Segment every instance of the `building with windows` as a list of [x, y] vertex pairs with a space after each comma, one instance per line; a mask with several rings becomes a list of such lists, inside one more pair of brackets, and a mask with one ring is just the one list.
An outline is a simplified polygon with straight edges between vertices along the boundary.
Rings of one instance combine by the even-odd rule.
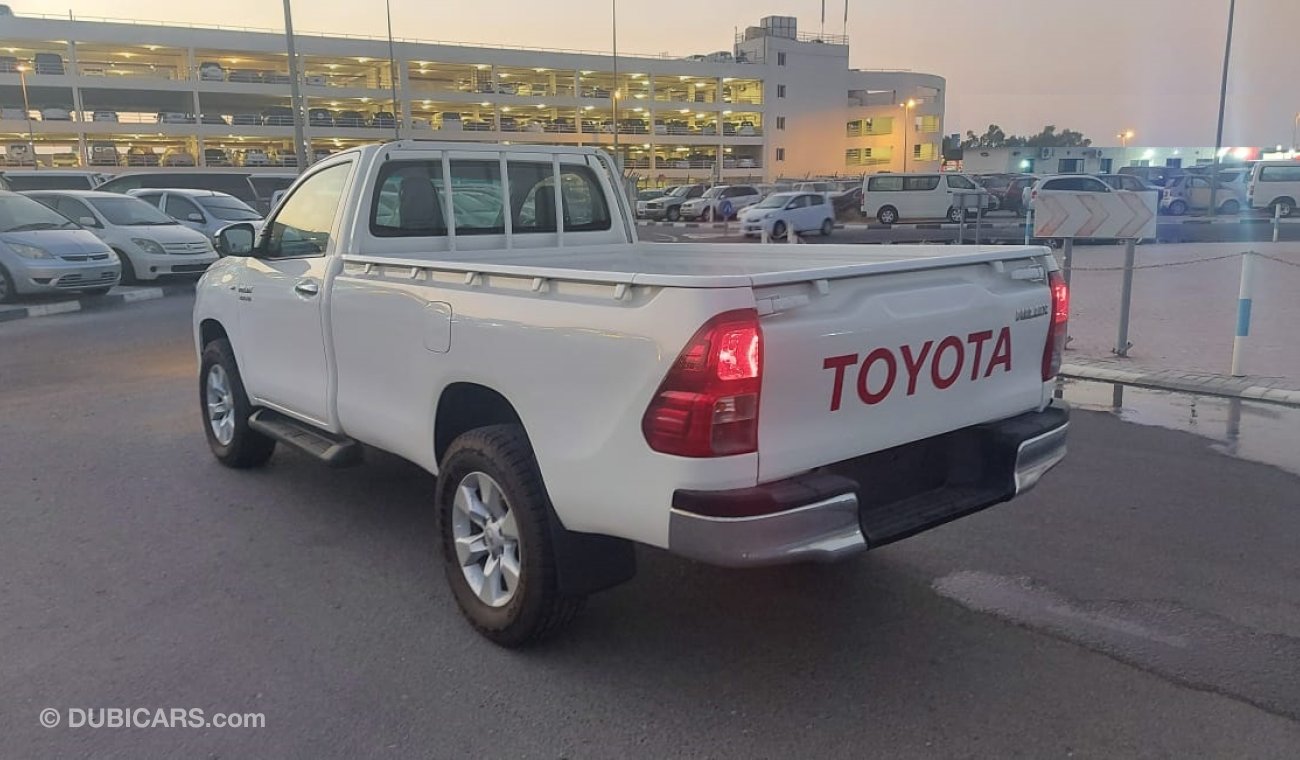
[[[1089, 146], [1085, 147], [1023, 147], [967, 148], [962, 151], [961, 167], [963, 171], [974, 173], [1014, 173], [1018, 172], [1038, 174], [1074, 173], [1114, 173], [1124, 167], [1158, 167], [1183, 168], [1214, 163], [1214, 147], [1111, 147]], [[1219, 160], [1224, 163], [1236, 163], [1261, 159], [1262, 150], [1252, 147], [1227, 147], [1219, 149]]]
[[[943, 78], [910, 72], [850, 70], [848, 40], [840, 36], [800, 34], [792, 17], [768, 17], [738, 35], [731, 50], [686, 57], [618, 56], [600, 53], [397, 41], [391, 62], [387, 39], [299, 34], [295, 37], [305, 109], [305, 127], [313, 158], [353, 145], [396, 137], [599, 146], [614, 150], [628, 172], [653, 185], [694, 180], [756, 181], [817, 176], [856, 176], [865, 172], [936, 169], [940, 163], [945, 87]], [[8, 165], [94, 166], [110, 172], [149, 166], [291, 166], [295, 164], [288, 60], [283, 33], [19, 15], [4, 17], [0, 33], [0, 134]]]

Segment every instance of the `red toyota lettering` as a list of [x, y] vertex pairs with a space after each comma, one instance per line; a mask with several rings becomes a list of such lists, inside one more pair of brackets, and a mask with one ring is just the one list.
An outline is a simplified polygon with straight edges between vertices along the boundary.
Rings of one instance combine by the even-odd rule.
[[830, 407], [830, 411], [836, 411], [840, 408], [844, 381], [845, 371], [848, 366], [857, 364], [858, 358], [857, 353], [826, 358], [823, 363], [823, 369], [834, 369], [835, 373]]
[[[881, 347], [874, 350], [866, 357], [859, 371], [858, 384], [858, 395], [864, 404], [873, 405], [882, 401], [889, 395], [895, 383], [897, 371], [897, 363], [892, 353], [889, 349]], [[887, 373], [885, 381], [879, 391], [872, 393], [868, 387], [869, 375], [871, 367], [877, 360], [884, 361], [887, 368]]]
[[[941, 341], [935, 351], [933, 361], [931, 365], [931, 381], [938, 390], [944, 390], [950, 387], [960, 375], [964, 361], [965, 352], [961, 340], [955, 336], [948, 336]], [[948, 347], [956, 350], [956, 360], [950, 376], [942, 376], [940, 366], [944, 352]]]
[[972, 381], [977, 379], [979, 370], [982, 353], [983, 344], [988, 340], [992, 338], [992, 331], [985, 330], [969, 334], [967, 338], [968, 342], [974, 346], [974, 354], [970, 378]]
[[907, 395], [915, 395], [917, 381], [921, 370], [933, 344], [933, 340], [928, 340], [922, 346], [919, 354], [914, 357], [910, 346], [906, 345], [900, 347], [903, 358], [905, 369], [908, 375]]
[[1011, 371], [1011, 340], [1009, 327], [1003, 327], [1000, 332], [989, 364], [984, 374], [985, 379], [990, 376], [995, 366], [1002, 365], [1008, 373]]

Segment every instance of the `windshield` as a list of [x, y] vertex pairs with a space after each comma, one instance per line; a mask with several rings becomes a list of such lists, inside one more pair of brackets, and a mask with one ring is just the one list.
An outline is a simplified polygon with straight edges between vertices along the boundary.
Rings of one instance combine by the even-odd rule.
[[14, 195], [0, 197], [0, 232], [13, 232], [52, 229], [70, 229], [78, 226], [59, 213], [41, 203], [26, 197]]
[[669, 195], [676, 197], [683, 197], [689, 194], [690, 190], [692, 189], [691, 186], [682, 186], [674, 189]]
[[756, 205], [755, 208], [783, 208], [792, 196], [785, 194], [773, 194]]
[[118, 226], [150, 226], [173, 225], [178, 223], [164, 214], [157, 208], [136, 198], [126, 196], [119, 198], [98, 197], [86, 199], [105, 217], [110, 224]]
[[705, 199], [713, 199], [721, 196], [723, 189], [722, 187], [714, 187], [706, 191], [701, 197]]
[[233, 197], [210, 196], [195, 198], [203, 208], [217, 218], [229, 221], [253, 221], [263, 218], [256, 211], [241, 201]]

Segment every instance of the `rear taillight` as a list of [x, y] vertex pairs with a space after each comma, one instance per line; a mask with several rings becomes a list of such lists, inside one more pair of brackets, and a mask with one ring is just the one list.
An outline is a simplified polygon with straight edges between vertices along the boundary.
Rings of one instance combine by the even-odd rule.
[[1050, 322], [1042, 360], [1042, 381], [1048, 381], [1056, 376], [1060, 368], [1068, 332], [1069, 304], [1069, 293], [1068, 286], [1059, 270], [1049, 273], [1048, 281], [1051, 293], [1051, 301]]
[[756, 309], [729, 311], [712, 318], [695, 333], [670, 368], [643, 417], [643, 433], [652, 450], [689, 457], [710, 457], [750, 453], [757, 450], [758, 416], [762, 369], [762, 334]]

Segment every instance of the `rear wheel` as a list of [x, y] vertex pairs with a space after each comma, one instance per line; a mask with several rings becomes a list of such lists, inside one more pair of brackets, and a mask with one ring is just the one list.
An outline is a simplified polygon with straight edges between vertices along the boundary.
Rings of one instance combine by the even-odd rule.
[[1237, 215], [1240, 211], [1240, 203], [1236, 200], [1229, 200], [1220, 205], [1219, 212], [1226, 215]]
[[824, 237], [828, 237], [832, 234], [834, 226], [833, 220], [828, 218], [823, 221], [820, 230], [820, 234]]
[[264, 465], [274, 452], [275, 441], [251, 428], [247, 423], [252, 409], [244, 388], [230, 343], [224, 338], [207, 343], [202, 354], [200, 372], [200, 401], [203, 412], [204, 431], [212, 453], [222, 464], [234, 468], [251, 468]]
[[1295, 213], [1296, 205], [1294, 201], [1288, 198], [1276, 200], [1273, 205], [1276, 215], [1282, 218], [1287, 218], [1291, 216]]
[[878, 211], [877, 218], [880, 223], [887, 225], [892, 225], [898, 221], [898, 212], [893, 206], [885, 206]]
[[531, 447], [520, 425], [496, 425], [473, 430], [459, 436], [448, 448], [440, 467], [435, 502], [446, 577], [460, 610], [477, 631], [500, 646], [517, 647], [539, 640], [573, 619], [582, 607], [586, 597], [562, 595], [559, 591], [556, 558], [548, 523], [551, 506]]
[[1168, 210], [1171, 215], [1178, 216], [1185, 215], [1188, 210], [1188, 205], [1182, 200], [1175, 200], [1169, 204]]
[[779, 220], [774, 223], [772, 230], [772, 239], [782, 239], [786, 237], [787, 233], [787, 227], [785, 222]]
[[706, 206], [702, 211], [700, 217], [700, 221], [704, 222], [708, 222], [712, 221], [712, 209]]
[[674, 206], [667, 210], [666, 217], [668, 221], [677, 222], [680, 217], [680, 207]]
[[947, 219], [953, 223], [962, 223], [965, 219], [965, 211], [961, 208], [951, 206], [947, 214]]

